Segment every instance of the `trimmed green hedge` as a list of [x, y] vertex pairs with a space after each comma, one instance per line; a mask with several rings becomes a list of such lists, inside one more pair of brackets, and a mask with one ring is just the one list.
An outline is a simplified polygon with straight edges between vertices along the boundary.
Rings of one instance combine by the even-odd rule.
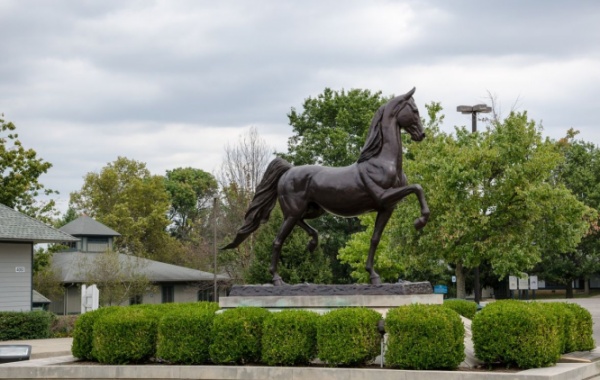
[[477, 305], [475, 302], [459, 299], [453, 299], [449, 300], [444, 300], [443, 305], [445, 307], [451, 308], [459, 314], [468, 319], [473, 319], [477, 311]]
[[568, 340], [569, 344], [566, 348], [570, 351], [566, 352], [579, 351], [587, 351], [595, 349], [595, 343], [593, 337], [593, 321], [590, 312], [586, 309], [577, 304], [571, 303], [565, 303], [566, 307], [573, 313], [574, 319], [574, 326], [572, 330], [572, 334], [571, 339]]
[[561, 350], [561, 335], [563, 331], [560, 320], [552, 310], [540, 304], [509, 300], [492, 302], [482, 309], [474, 318], [472, 324], [473, 339], [476, 357], [487, 363], [500, 363], [510, 366], [517, 366], [521, 368], [533, 368], [550, 366], [556, 363], [560, 356]]
[[256, 307], [241, 307], [226, 310], [216, 316], [214, 320], [212, 331], [212, 342], [209, 348], [210, 357], [214, 364], [235, 364], [258, 363], [261, 358], [261, 351], [262, 331], [263, 323], [269, 314], [268, 310]]
[[177, 311], [166, 315], [160, 319], [158, 326], [157, 346], [156, 353], [157, 358], [173, 363], [182, 364], [203, 364], [210, 361], [209, 348], [211, 341], [211, 332], [218, 304], [214, 303], [199, 303], [176, 309]]
[[329, 365], [338, 366], [364, 365], [373, 360], [380, 353], [381, 335], [378, 330], [378, 324], [382, 316], [374, 310], [363, 308], [344, 308], [331, 311], [319, 317], [317, 324], [317, 334], [318, 358]]
[[94, 323], [93, 330], [93, 355], [99, 362], [107, 364], [123, 364], [141, 362], [145, 361], [151, 358], [155, 352], [157, 323], [156, 319], [148, 315], [141, 310], [130, 308], [124, 308], [116, 313], [105, 314]]
[[298, 365], [304, 365], [310, 363], [316, 356], [317, 341], [316, 330], [317, 321], [319, 317], [317, 313], [304, 310], [285, 310], [280, 312], [272, 313], [266, 318], [263, 324], [262, 347], [262, 362], [269, 365], [285, 365], [289, 366]]
[[33, 311], [31, 312], [0, 312], [0, 341], [13, 340], [40, 339], [48, 338], [50, 335], [50, 328], [53, 318], [53, 314], [45, 311]]
[[385, 359], [386, 365], [397, 368], [425, 370], [436, 369], [455, 369], [464, 359], [464, 326], [458, 314], [449, 308], [438, 305], [415, 305], [397, 307], [388, 311], [385, 321], [385, 328], [388, 335], [387, 348]]
[[76, 321], [73, 332], [73, 341], [71, 351], [73, 356], [83, 360], [96, 360], [93, 350], [94, 324], [101, 316], [115, 312], [121, 309], [120, 307], [116, 306], [105, 307], [80, 315]]

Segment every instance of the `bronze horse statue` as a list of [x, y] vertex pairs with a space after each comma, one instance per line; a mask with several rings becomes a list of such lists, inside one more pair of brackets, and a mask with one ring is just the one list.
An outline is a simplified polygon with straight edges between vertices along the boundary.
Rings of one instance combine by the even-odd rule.
[[285, 219], [274, 241], [270, 269], [274, 286], [285, 284], [277, 271], [281, 250], [285, 240], [297, 224], [312, 237], [307, 246], [311, 253], [318, 245], [318, 232], [304, 220], [320, 217], [325, 211], [343, 217], [353, 217], [367, 212], [376, 211], [377, 215], [365, 269], [370, 273], [371, 284], [381, 284], [380, 278], [373, 268], [374, 255], [383, 231], [393, 212], [397, 203], [410, 194], [416, 194], [421, 208], [421, 215], [414, 222], [415, 228], [420, 229], [426, 225], [430, 214], [422, 187], [417, 184], [409, 185], [402, 169], [402, 147], [400, 129], [406, 130], [414, 141], [421, 141], [425, 136], [419, 113], [412, 96], [415, 91], [415, 87], [406, 94], [394, 98], [377, 110], [373, 117], [365, 144], [356, 163], [345, 167], [328, 167], [309, 165], [294, 167], [282, 158], [276, 158], [269, 164], [246, 213], [244, 222], [232, 243], [221, 249], [235, 248], [269, 218], [270, 213], [278, 199]]

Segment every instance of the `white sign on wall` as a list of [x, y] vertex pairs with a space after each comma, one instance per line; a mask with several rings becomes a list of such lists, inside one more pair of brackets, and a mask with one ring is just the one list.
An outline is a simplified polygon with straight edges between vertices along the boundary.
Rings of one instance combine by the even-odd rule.
[[15, 272], [18, 273], [25, 273], [25, 267], [19, 266], [17, 267], [15, 267]]
[[529, 279], [529, 283], [530, 289], [535, 290], [539, 289], [538, 288], [538, 277], [536, 276], [530, 276]]
[[509, 290], [517, 290], [518, 288], [517, 281], [517, 277], [515, 276], [509, 276]]

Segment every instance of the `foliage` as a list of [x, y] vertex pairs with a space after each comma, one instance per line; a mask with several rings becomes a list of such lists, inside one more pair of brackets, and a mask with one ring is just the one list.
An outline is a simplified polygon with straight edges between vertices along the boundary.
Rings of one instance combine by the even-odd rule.
[[[580, 202], [562, 185], [552, 180], [551, 173], [561, 160], [560, 152], [552, 141], [542, 138], [540, 128], [523, 113], [512, 113], [503, 122], [495, 121], [483, 132], [473, 134], [464, 128], [457, 128], [455, 134], [440, 132], [435, 120], [427, 130], [427, 138], [418, 144], [412, 143], [406, 145], [405, 166], [410, 182], [423, 185], [430, 209], [434, 210], [427, 226], [421, 231], [414, 230], [413, 221], [419, 214], [418, 203], [413, 198], [399, 204], [391, 219], [378, 252], [375, 267], [385, 280], [395, 280], [410, 262], [438, 263], [441, 259], [447, 265], [456, 265], [458, 298], [465, 298], [464, 268], [473, 268], [486, 261], [498, 278], [528, 270], [541, 260], [541, 255], [550, 244], [556, 251], [569, 252], [575, 248], [589, 227], [594, 212]], [[366, 216], [363, 220], [368, 232], [355, 234], [340, 256], [356, 270], [352, 275], [361, 278], [366, 275], [363, 270], [364, 250], [360, 249], [369, 241], [374, 218]], [[428, 105], [430, 117], [441, 110], [435, 105]]]
[[[306, 247], [310, 238], [303, 229], [295, 228], [286, 240], [281, 253], [281, 262], [278, 268], [278, 272], [286, 283], [293, 284], [309, 282], [322, 284], [331, 283], [332, 279], [332, 274], [328, 259], [319, 247], [311, 254]], [[244, 277], [246, 283], [253, 284], [270, 283], [272, 276], [269, 271], [272, 252], [272, 243], [283, 221], [283, 215], [278, 204], [272, 212], [269, 221], [260, 228], [255, 234], [253, 248], [255, 255], [255, 260], [253, 260]]]
[[93, 348], [94, 327], [97, 320], [104, 315], [115, 312], [121, 309], [120, 307], [115, 306], [111, 307], [100, 308], [96, 310], [80, 315], [75, 323], [73, 332], [72, 355], [83, 360], [95, 360]]
[[237, 364], [258, 363], [261, 358], [261, 353], [262, 329], [265, 318], [269, 315], [269, 311], [265, 309], [254, 307], [241, 307], [239, 308], [229, 309], [216, 316], [214, 322], [212, 330], [212, 342], [209, 349], [211, 360], [216, 364]]
[[158, 331], [156, 356], [161, 359], [171, 363], [182, 364], [202, 364], [210, 361], [209, 348], [211, 341], [211, 331], [218, 305], [214, 303], [199, 303], [195, 304], [189, 304], [185, 307], [170, 313], [161, 318], [158, 325]]
[[211, 174], [200, 169], [188, 168], [178, 168], [171, 170], [167, 170], [165, 178], [165, 187], [171, 198], [171, 206], [169, 212], [169, 218], [173, 224], [170, 228], [171, 234], [181, 240], [189, 240], [194, 238], [194, 235], [199, 235], [199, 229], [207, 225], [207, 218], [210, 212], [213, 199], [217, 193], [217, 183], [215, 179]]
[[131, 308], [123, 308], [116, 313], [105, 314], [95, 322], [93, 329], [93, 344], [94, 356], [99, 362], [107, 364], [123, 364], [147, 361], [155, 353], [157, 320], [144, 313], [143, 310]]
[[41, 294], [52, 300], [61, 298], [64, 294], [65, 289], [62, 283], [62, 278], [60, 269], [52, 266], [52, 252], [49, 250], [40, 248], [35, 251], [33, 259], [33, 274], [32, 278], [33, 282], [33, 288]]
[[567, 303], [565, 308], [569, 309], [574, 316], [574, 326], [569, 330], [573, 334], [567, 341], [571, 344], [567, 346], [567, 352], [578, 351], [586, 351], [593, 350], [596, 346], [593, 337], [593, 320], [589, 311], [579, 305], [571, 303]]
[[397, 307], [388, 311], [385, 321], [385, 328], [388, 335], [387, 350], [385, 356], [385, 362], [390, 366], [405, 369], [417, 369], [421, 370], [440, 369], [455, 369], [464, 359], [464, 326], [458, 314], [448, 308], [437, 305], [415, 305]]
[[319, 317], [317, 323], [317, 344], [318, 358], [329, 365], [336, 366], [344, 366], [363, 365], [373, 360], [379, 353], [380, 349], [381, 335], [378, 330], [378, 324], [381, 319], [381, 315], [372, 309], [362, 308], [343, 308], [331, 311]]
[[115, 249], [121, 252], [166, 262], [174, 262], [181, 253], [181, 245], [166, 230], [170, 222], [167, 216], [170, 206], [169, 194], [166, 190], [163, 177], [151, 174], [144, 163], [120, 157], [113, 162], [106, 165], [99, 173], [91, 172], [84, 177], [84, 183], [80, 191], [71, 193], [70, 206], [80, 213], [84, 213], [92, 217], [121, 234], [115, 241]]
[[489, 364], [498, 362], [509, 366], [517, 366], [521, 368], [534, 368], [554, 365], [560, 356], [562, 327], [558, 318], [550, 309], [543, 309], [540, 305], [511, 300], [491, 302], [474, 317], [472, 324], [472, 329], [475, 354], [477, 358]]
[[46, 188], [39, 180], [53, 165], [38, 157], [36, 152], [32, 149], [26, 149], [19, 140], [15, 125], [11, 122], [5, 122], [3, 114], [0, 114], [0, 203], [44, 222], [50, 222], [51, 217], [54, 213], [55, 201], [51, 200], [46, 202], [39, 202], [35, 199], [41, 195], [49, 196], [58, 192]]
[[0, 313], [0, 341], [13, 340], [43, 339], [49, 337], [50, 333], [50, 328], [53, 318], [51, 313], [44, 311], [20, 312], [12, 312], [6, 311]]
[[63, 315], [59, 316], [54, 316], [51, 324], [50, 331], [50, 337], [53, 338], [72, 337], [73, 335], [74, 327], [79, 315]]
[[268, 365], [284, 365], [288, 366], [309, 364], [316, 356], [317, 339], [316, 336], [316, 326], [319, 315], [314, 312], [303, 310], [285, 310], [275, 313], [271, 313], [265, 320], [263, 325], [262, 346], [262, 362]]
[[460, 299], [450, 299], [448, 300], [444, 300], [443, 306], [449, 308], [453, 310], [462, 316], [468, 319], [473, 319], [477, 311], [477, 303]]
[[133, 297], [142, 296], [149, 292], [154, 292], [155, 290], [150, 281], [144, 273], [145, 264], [140, 258], [133, 256], [120, 254], [111, 250], [97, 254], [92, 260], [88, 260], [89, 254], [80, 256], [80, 260], [78, 264], [85, 283], [89, 285], [96, 284], [100, 292], [100, 304], [104, 306], [118, 305]]

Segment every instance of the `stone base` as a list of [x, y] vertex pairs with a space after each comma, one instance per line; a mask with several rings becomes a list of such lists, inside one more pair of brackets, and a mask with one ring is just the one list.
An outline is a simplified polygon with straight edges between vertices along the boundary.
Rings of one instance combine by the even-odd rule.
[[252, 297], [271, 296], [325, 296], [358, 295], [399, 295], [432, 294], [432, 285], [428, 282], [412, 282], [404, 281], [398, 283], [377, 285], [365, 284], [322, 285], [316, 284], [303, 284], [276, 286], [270, 284], [260, 285], [236, 285], [232, 287], [229, 296], [248, 296]]

